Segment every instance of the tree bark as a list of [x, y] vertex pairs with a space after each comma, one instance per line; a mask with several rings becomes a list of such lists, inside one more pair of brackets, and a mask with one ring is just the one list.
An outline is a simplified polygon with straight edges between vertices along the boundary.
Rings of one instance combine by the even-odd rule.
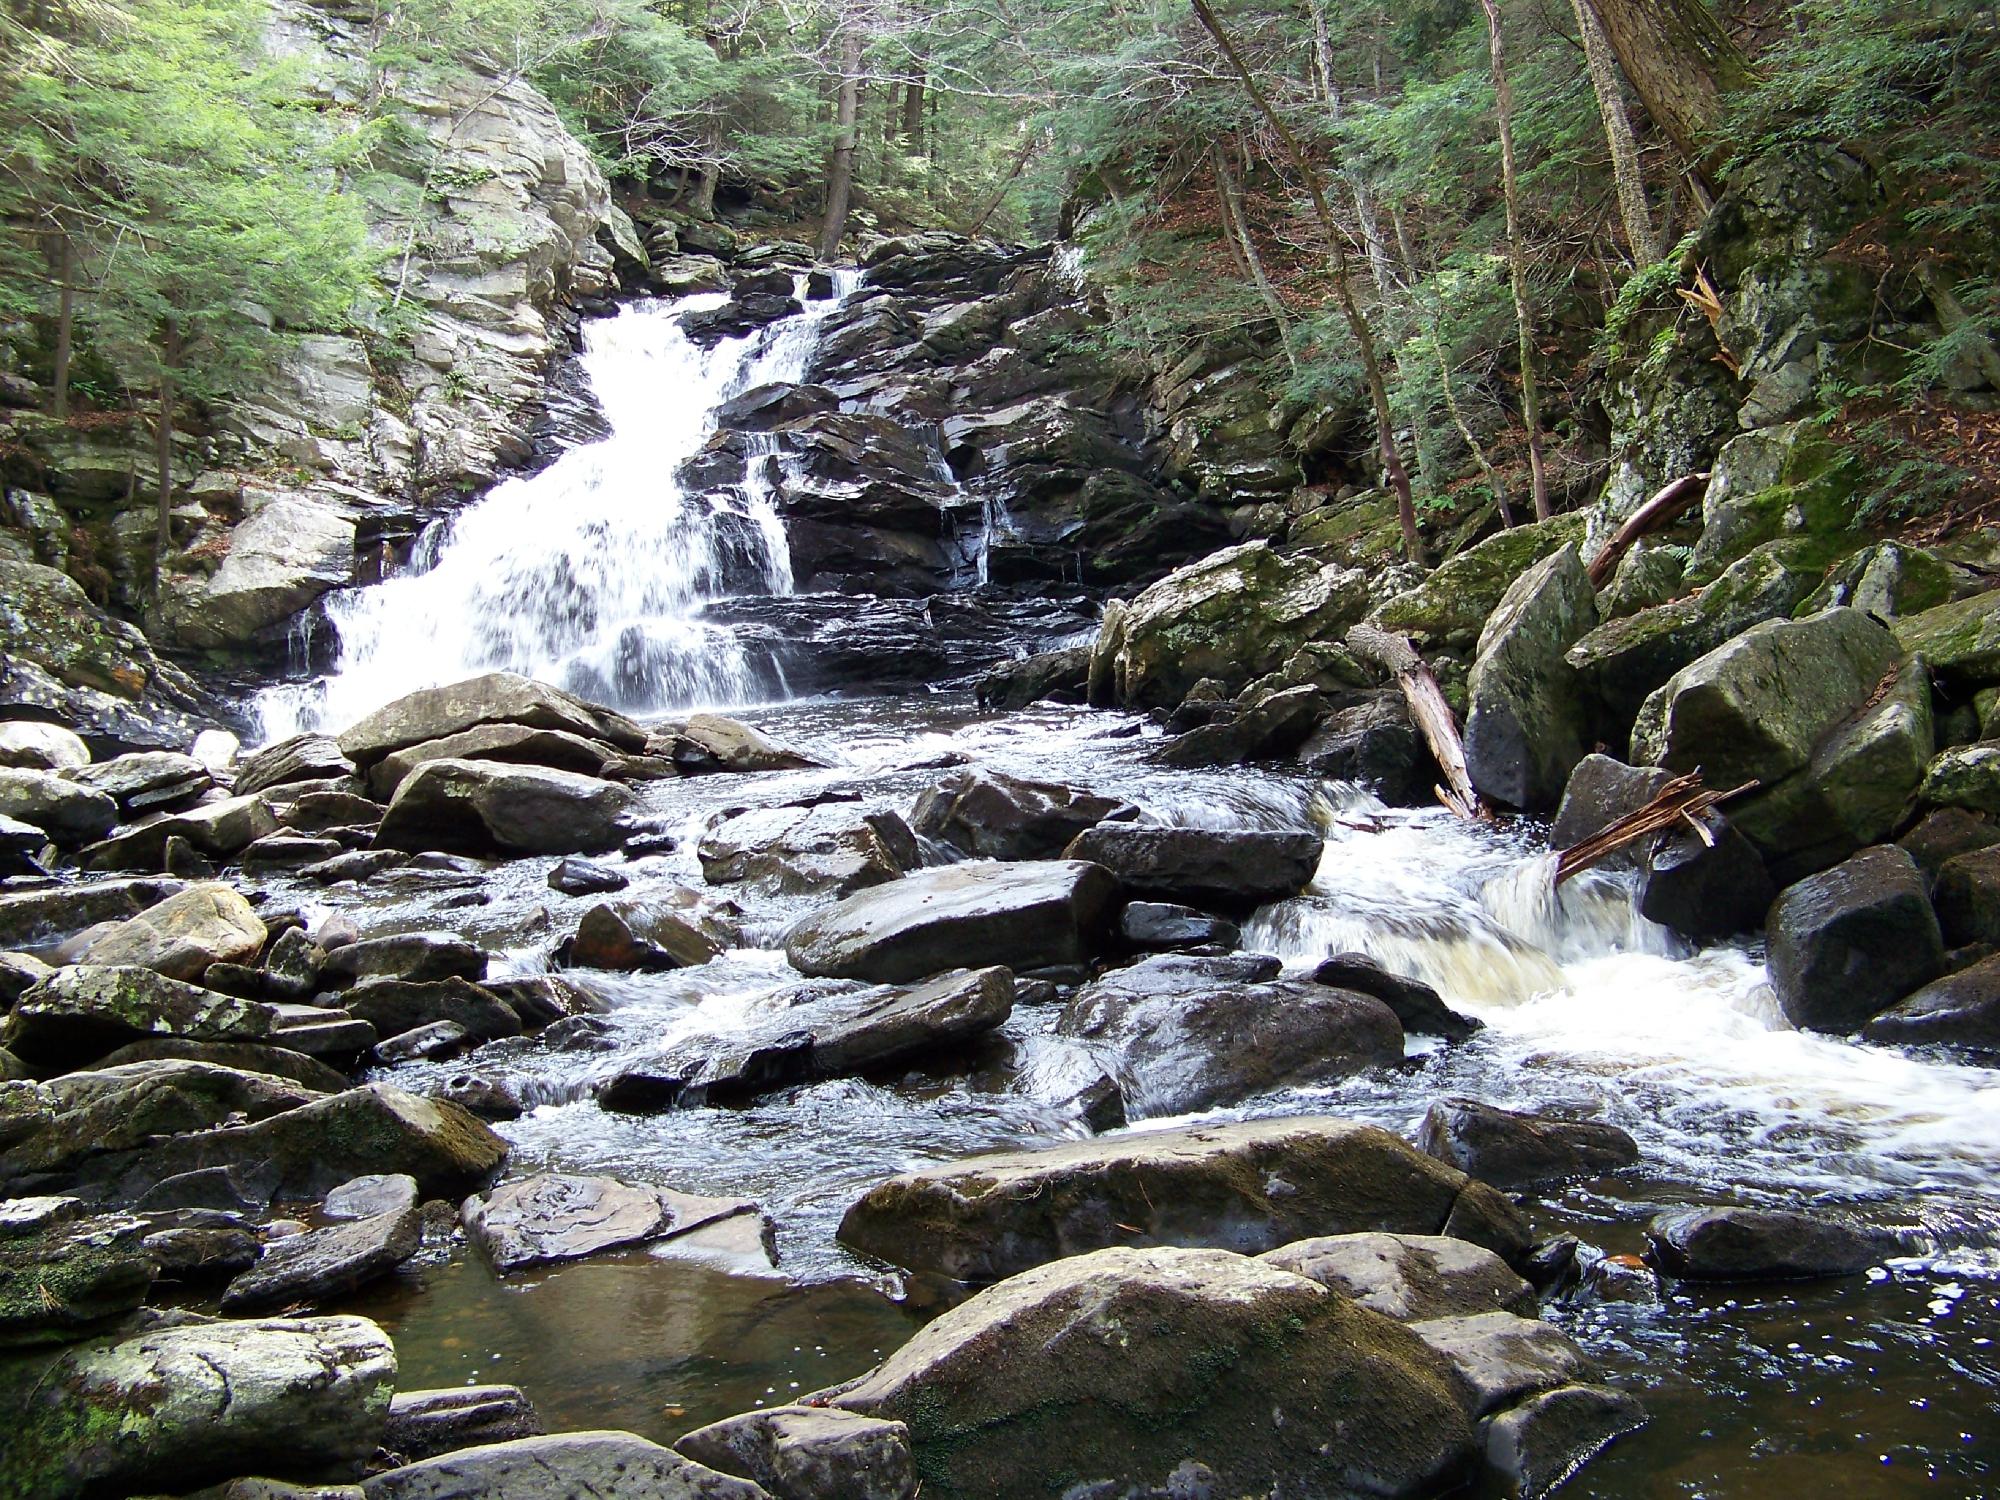
[[1521, 219], [1517, 161], [1512, 127], [1513, 102], [1510, 78], [1506, 68], [1502, 22], [1497, 0], [1481, 0], [1488, 23], [1490, 59], [1496, 98], [1496, 120], [1501, 150], [1504, 207], [1512, 291], [1518, 334], [1522, 414], [1528, 442], [1533, 506], [1537, 519], [1548, 519], [1551, 515], [1544, 456], [1533, 318]]
[[902, 113], [902, 139], [905, 147], [914, 152], [922, 150], [926, 88], [923, 79], [913, 78], [905, 84]]
[[1399, 523], [1407, 559], [1415, 563], [1424, 561], [1409, 477], [1398, 451], [1383, 366], [1372, 331], [1355, 300], [1346, 249], [1318, 177], [1297, 138], [1262, 92], [1207, 0], [1192, 0], [1194, 11], [1238, 77], [1250, 101], [1272, 129], [1306, 189], [1327, 248], [1337, 301], [1358, 348], [1378, 425], [1379, 448], [1385, 475], [1397, 498]]
[[74, 332], [75, 289], [74, 280], [75, 264], [74, 245], [66, 232], [59, 232], [57, 263], [58, 287], [58, 314], [54, 340], [52, 382], [52, 415], [59, 420], [67, 418], [69, 405], [69, 384]]
[[1720, 116], [1724, 95], [1750, 81], [1751, 73], [1747, 60], [1704, 0], [1585, 0], [1594, 7], [1612, 51], [1647, 112], [1698, 176], [1712, 176], [1711, 140]]
[[862, 43], [859, 29], [851, 23], [844, 28], [841, 44], [841, 75], [837, 99], [836, 138], [828, 176], [825, 214], [818, 248], [820, 259], [830, 261], [837, 256], [850, 204], [856, 147]]
[[1229, 171], [1225, 148], [1219, 138], [1211, 143], [1211, 161], [1216, 180], [1224, 228], [1239, 264], [1253, 284], [1275, 324], [1281, 349], [1294, 376], [1298, 373], [1297, 361], [1288, 336], [1289, 318], [1272, 285], [1250, 232], [1239, 186]]
[[1364, 623], [1349, 628], [1344, 644], [1357, 657], [1391, 671], [1403, 693], [1412, 718], [1444, 775], [1445, 785], [1435, 789], [1440, 802], [1459, 817], [1483, 821], [1488, 813], [1471, 781], [1459, 726], [1436, 678], [1407, 638]]
[[174, 425], [175, 374], [181, 355], [180, 333], [177, 324], [170, 319], [163, 326], [161, 338], [161, 363], [155, 424], [156, 494], [156, 542], [155, 565], [156, 577], [164, 571], [166, 559], [171, 548], [171, 514], [174, 485], [172, 470]]
[[1647, 202], [1642, 168], [1623, 94], [1620, 70], [1591, 0], [1571, 0], [1612, 163], [1613, 175], [1623, 226], [1634, 265], [1642, 269], [1657, 260], [1662, 253]]

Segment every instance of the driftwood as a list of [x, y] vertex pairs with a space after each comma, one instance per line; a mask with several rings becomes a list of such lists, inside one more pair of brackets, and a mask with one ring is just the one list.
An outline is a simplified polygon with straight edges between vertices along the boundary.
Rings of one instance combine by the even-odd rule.
[[1708, 847], [1714, 847], [1714, 836], [1703, 820], [1703, 815], [1723, 802], [1756, 788], [1760, 784], [1753, 780], [1726, 792], [1706, 790], [1699, 769], [1669, 781], [1653, 799], [1559, 854], [1553, 879], [1556, 886], [1649, 836], [1667, 831], [1684, 822]]
[[1393, 674], [1406, 700], [1411, 716], [1445, 776], [1445, 785], [1434, 788], [1440, 802], [1460, 818], [1483, 820], [1489, 815], [1471, 782], [1458, 723], [1432, 671], [1407, 638], [1362, 623], [1349, 629], [1344, 642], [1356, 657], [1374, 664]]
[[1613, 535], [1586, 569], [1593, 589], [1603, 589], [1626, 553], [1637, 540], [1676, 519], [1699, 497], [1711, 476], [1708, 470], [1681, 476], [1657, 491]]

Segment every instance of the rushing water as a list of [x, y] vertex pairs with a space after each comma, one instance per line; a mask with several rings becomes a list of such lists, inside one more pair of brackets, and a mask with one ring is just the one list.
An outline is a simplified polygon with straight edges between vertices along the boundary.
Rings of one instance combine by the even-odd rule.
[[[1310, 890], [1251, 919], [1244, 943], [1300, 966], [1357, 949], [1428, 980], [1487, 1028], [1457, 1047], [1414, 1037], [1404, 1067], [1260, 1098], [1217, 1117], [1329, 1111], [1411, 1132], [1432, 1100], [1448, 1094], [1608, 1120], [1633, 1132], [1641, 1166], [1527, 1198], [1538, 1232], [1579, 1236], [1585, 1261], [1639, 1251], [1650, 1215], [1681, 1202], [1838, 1207], [1907, 1234], [1910, 1254], [1868, 1278], [1801, 1286], [1566, 1293], [1549, 1309], [1654, 1416], [1564, 1492], [1605, 1498], [2000, 1494], [2000, 1075], [1943, 1058], [1798, 1033], [1777, 1013], [1754, 945], [1691, 949], [1637, 916], [1619, 877], [1594, 873], [1553, 892], [1547, 855], [1532, 827], [1467, 826], [1436, 810], [1398, 810], [1287, 768], [1166, 771], [1147, 757], [1158, 730], [1125, 714], [1049, 708], [992, 716], [943, 695], [906, 701], [792, 703], [751, 713], [769, 733], [818, 753], [830, 768], [650, 784], [648, 809], [690, 835], [675, 853], [619, 862], [639, 894], [673, 885], [704, 889], [693, 836], [724, 809], [832, 798], [903, 810], [955, 760], [1117, 793], [1157, 821], [1215, 827], [1320, 827], [1327, 849]], [[709, 893], [738, 903], [744, 946], [694, 971], [584, 978], [608, 1009], [609, 1051], [573, 1053], [532, 1038], [493, 1043], [462, 1062], [398, 1068], [396, 1081], [423, 1090], [469, 1070], [512, 1084], [532, 1107], [506, 1126], [515, 1172], [555, 1166], [756, 1198], [775, 1225], [776, 1265], [753, 1246], [626, 1252], [499, 1282], [463, 1249], [375, 1291], [360, 1305], [395, 1333], [405, 1386], [506, 1379], [523, 1385], [554, 1427], [619, 1425], [668, 1441], [695, 1424], [860, 1373], [927, 1315], [885, 1267], [855, 1261], [834, 1240], [841, 1211], [875, 1179], [915, 1165], [1085, 1135], [1073, 1094], [1092, 1061], [1054, 1031], [1057, 1007], [1023, 1007], [969, 1065], [920, 1067], [896, 1079], [826, 1081], [732, 1108], [632, 1118], [599, 1110], [592, 1085], [690, 1035], [738, 1030], [793, 984], [779, 935], [813, 900], [730, 888]], [[732, 642], [687, 618], [727, 571], [721, 537], [748, 538], [767, 590], [786, 587], [768, 495], [687, 496], [670, 479], [728, 392], [802, 370], [816, 315], [703, 356], [671, 324], [686, 305], [638, 307], [591, 328], [585, 357], [614, 432], [462, 513], [440, 540], [428, 570], [339, 601], [340, 664], [315, 711], [338, 723], [415, 686], [502, 664], [634, 704], [746, 696]], [[275, 882], [280, 900], [352, 913], [367, 932], [451, 928], [502, 952], [506, 969], [536, 971], [589, 903], [548, 889], [549, 860], [517, 860], [474, 873], [407, 872], [358, 889]]]

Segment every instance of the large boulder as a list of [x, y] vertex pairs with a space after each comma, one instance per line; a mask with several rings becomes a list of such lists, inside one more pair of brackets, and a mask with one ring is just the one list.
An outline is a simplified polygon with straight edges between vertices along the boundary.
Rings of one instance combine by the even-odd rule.
[[1567, 514], [1502, 530], [1445, 560], [1420, 584], [1385, 600], [1370, 617], [1384, 628], [1413, 636], [1420, 646], [1470, 648], [1475, 644], [1485, 623], [1518, 578], [1539, 561], [1566, 546], [1584, 540], [1585, 518], [1580, 514]]
[[1435, 803], [1431, 789], [1441, 778], [1433, 758], [1411, 720], [1403, 693], [1392, 688], [1365, 693], [1326, 716], [1298, 749], [1294, 758], [1310, 772], [1328, 779], [1366, 784], [1391, 805], [1418, 805]]
[[1503, 1188], [1522, 1188], [1569, 1178], [1601, 1175], [1636, 1163], [1640, 1153], [1629, 1132], [1604, 1122], [1564, 1120], [1547, 1116], [1510, 1111], [1470, 1099], [1452, 1098], [1431, 1105], [1416, 1137], [1419, 1148], [1477, 1178]]
[[1975, 743], [1951, 747], [1937, 756], [1927, 768], [1919, 798], [1926, 806], [1960, 808], [1990, 815], [2000, 815], [2000, 740], [1984, 740]]
[[[1491, 1191], [1471, 1192], [1465, 1175], [1423, 1154], [1385, 1130], [1325, 1116], [1174, 1129], [1077, 1143], [1036, 1151], [987, 1155], [890, 1179], [871, 1189], [849, 1208], [839, 1230], [844, 1244], [899, 1265], [977, 1283], [993, 1281], [1049, 1260], [1110, 1246], [1146, 1243], [1222, 1248], [1257, 1254], [1311, 1235], [1375, 1230], [1434, 1235], [1489, 1204]], [[1499, 1227], [1516, 1238], [1502, 1253], [1526, 1248], [1525, 1229], [1506, 1212]]]
[[1128, 895], [1232, 911], [1246, 911], [1264, 903], [1297, 895], [1313, 878], [1325, 847], [1320, 835], [1308, 830], [1220, 830], [1103, 822], [1077, 837], [1064, 852], [1067, 859], [1090, 861], [1110, 869]]
[[181, 647], [230, 649], [247, 647], [263, 632], [297, 614], [322, 595], [354, 580], [356, 528], [353, 514], [346, 507], [300, 495], [280, 495], [267, 501], [230, 533], [228, 553], [211, 575], [178, 578], [163, 602], [164, 621], [175, 643]]
[[1491, 1250], [1451, 1237], [1373, 1232], [1322, 1236], [1296, 1242], [1265, 1253], [1259, 1259], [1320, 1283], [1387, 1317], [1409, 1322], [1498, 1311], [1531, 1316], [1538, 1306], [1534, 1289]]
[[912, 981], [951, 968], [1002, 964], [1015, 970], [1082, 962], [1098, 949], [1108, 930], [1117, 881], [1099, 865], [1075, 859], [1041, 862], [975, 862], [927, 870], [859, 892], [795, 925], [785, 936], [786, 956], [803, 974], [894, 983]]
[[1217, 1251], [1119, 1248], [1066, 1259], [1014, 1277], [942, 1315], [869, 1374], [831, 1395], [835, 1407], [905, 1423], [927, 1494], [1008, 1499], [1086, 1490], [1108, 1481], [1110, 1493], [1428, 1495], [1452, 1487], [1466, 1472], [1472, 1434], [1447, 1368], [1407, 1329], [1306, 1278], [1264, 1263]]
[[81, 963], [110, 966], [133, 965], [148, 968], [174, 979], [194, 982], [215, 963], [248, 964], [263, 950], [268, 931], [247, 900], [232, 887], [217, 883], [195, 884], [93, 939], [78, 957]]
[[2000, 957], [1990, 958], [1936, 980], [1876, 1016], [1863, 1028], [1863, 1038], [1873, 1042], [1910, 1045], [1941, 1044], [1988, 1052], [2000, 1051]]
[[433, 850], [472, 854], [549, 854], [598, 852], [616, 846], [623, 837], [622, 817], [636, 805], [635, 795], [623, 785], [576, 773], [483, 760], [441, 759], [422, 764], [399, 785], [375, 837], [378, 847], [416, 852]]
[[1940, 867], [1933, 892], [1937, 914], [1946, 942], [1955, 945], [1982, 943], [2000, 944], [2000, 846], [1989, 846], [1950, 857]]
[[425, 981], [377, 979], [356, 986], [340, 995], [342, 1009], [373, 1026], [378, 1036], [384, 1040], [445, 1021], [460, 1027], [467, 1038], [474, 1043], [521, 1035], [523, 1028], [518, 1014], [491, 991], [462, 977]]
[[1775, 900], [1768, 917], [1768, 969], [1781, 1010], [1797, 1026], [1821, 1031], [1850, 1032], [1939, 975], [1944, 969], [1944, 939], [1920, 874], [1908, 853], [1895, 845], [1867, 849], [1831, 869], [1790, 886]]
[[1798, 1279], [1858, 1274], [1905, 1250], [1899, 1235], [1866, 1226], [1838, 1213], [1720, 1207], [1673, 1210], [1656, 1216], [1647, 1227], [1650, 1257], [1667, 1274], [1695, 1280], [1751, 1280]]
[[910, 820], [915, 832], [975, 858], [1009, 860], [1056, 858], [1075, 837], [1109, 817], [1131, 817], [1133, 808], [1122, 800], [1059, 783], [1034, 782], [978, 767], [955, 772], [919, 796]]
[[1503, 1493], [1528, 1499], [1548, 1495], [1575, 1475], [1576, 1471], [1617, 1438], [1645, 1426], [1648, 1417], [1637, 1399], [1609, 1387], [1570, 1383], [1534, 1395], [1482, 1424], [1485, 1470]]
[[330, 736], [306, 732], [263, 747], [243, 759], [236, 768], [232, 787], [239, 794], [250, 794], [298, 782], [348, 778], [356, 768]]
[[718, 714], [695, 714], [650, 743], [652, 753], [665, 755], [683, 774], [734, 773], [818, 768], [826, 764], [816, 757], [772, 740], [748, 724]]
[[[155, 1259], [142, 1242], [148, 1225], [126, 1215], [85, 1216], [76, 1198], [36, 1197], [0, 1200], [0, 1348], [72, 1340], [96, 1326], [134, 1310], [145, 1299], [159, 1269]], [[10, 1476], [0, 1465], [0, 1484]], [[25, 1497], [34, 1491], [14, 1490]]]
[[511, 673], [495, 672], [443, 687], [420, 690], [377, 710], [336, 736], [341, 752], [364, 769], [396, 750], [455, 734], [480, 724], [504, 723], [564, 731], [603, 742], [634, 753], [645, 749], [648, 734], [623, 716], [546, 685]]
[[1170, 1115], [1234, 1104], [1271, 1089], [1334, 1080], [1403, 1057], [1403, 1029], [1388, 1006], [1369, 996], [1316, 983], [1257, 977], [1253, 961], [1162, 956], [1111, 972], [1081, 989], [1063, 1012], [1057, 1031], [1090, 1046], [1120, 1086], [1130, 1118]]
[[712, 884], [743, 884], [778, 893], [828, 892], [841, 896], [897, 878], [922, 864], [922, 855], [913, 832], [897, 813], [886, 811], [862, 812], [846, 804], [824, 804], [813, 807], [785, 806], [752, 809], [719, 816], [700, 836], [696, 850], [705, 880]]
[[581, 1500], [581, 1496], [621, 1500], [771, 1500], [761, 1486], [725, 1475], [627, 1432], [586, 1431], [525, 1438], [460, 1449], [369, 1476], [362, 1485], [364, 1500]]
[[1925, 658], [1945, 688], [1968, 697], [1977, 689], [2000, 683], [2000, 589], [1974, 595], [1896, 619], [1892, 628], [1905, 651]]
[[777, 1500], [915, 1500], [920, 1488], [906, 1425], [824, 1406], [796, 1405], [749, 1412], [701, 1427], [679, 1439], [674, 1447], [685, 1456], [759, 1484]]
[[87, 1063], [128, 1042], [145, 1037], [174, 1037], [211, 1042], [256, 1042], [269, 1040], [279, 1028], [279, 1017], [272, 1006], [203, 989], [143, 967], [81, 964], [61, 970], [24, 994], [0, 1030], [0, 1043], [31, 1064], [58, 1070]]
[[1573, 766], [1588, 750], [1591, 738], [1575, 670], [1565, 659], [1566, 651], [1598, 621], [1591, 581], [1574, 545], [1567, 545], [1527, 570], [1510, 587], [1482, 630], [1469, 682], [1464, 747], [1472, 783], [1486, 798], [1527, 811], [1544, 811], [1557, 803]]
[[0, 769], [0, 815], [42, 830], [53, 841], [68, 848], [103, 837], [120, 821], [118, 803], [108, 794], [80, 784], [54, 772], [34, 769]]
[[0, 767], [60, 771], [81, 767], [90, 764], [91, 752], [80, 736], [59, 724], [25, 719], [0, 722]]
[[373, 796], [388, 800], [417, 767], [436, 760], [486, 760], [541, 767], [609, 780], [657, 780], [675, 775], [671, 763], [657, 757], [628, 754], [606, 741], [589, 739], [572, 732], [507, 723], [489, 723], [394, 751], [367, 769], [366, 785]]
[[143, 751], [123, 755], [64, 773], [78, 784], [111, 796], [127, 816], [188, 805], [215, 784], [209, 767], [191, 755], [165, 751]]
[[1427, 1320], [1412, 1324], [1410, 1329], [1453, 1366], [1475, 1416], [1486, 1416], [1536, 1392], [1559, 1386], [1588, 1373], [1589, 1359], [1570, 1338], [1548, 1322], [1499, 1310]]
[[279, 827], [273, 807], [263, 795], [242, 795], [198, 806], [124, 829], [82, 851], [78, 862], [91, 869], [162, 870], [171, 840], [180, 840], [199, 854], [218, 861], [233, 858], [253, 843], [277, 832]]
[[381, 1441], [398, 1366], [391, 1343], [376, 1324], [356, 1316], [197, 1323], [155, 1330], [109, 1346], [86, 1346], [65, 1354], [40, 1378], [10, 1423], [6, 1476], [12, 1494], [52, 1499], [152, 1491], [168, 1476], [178, 1489], [249, 1472], [314, 1480], [329, 1471], [357, 1473]]
[[1108, 613], [1092, 658], [1092, 699], [1134, 707], [1167, 707], [1176, 704], [1200, 679], [1215, 678], [1235, 688], [1276, 669], [1304, 644], [1317, 639], [1337, 639], [1367, 607], [1367, 585], [1361, 571], [1280, 554], [1260, 540], [1223, 550], [1182, 568], [1142, 591], [1115, 614]]

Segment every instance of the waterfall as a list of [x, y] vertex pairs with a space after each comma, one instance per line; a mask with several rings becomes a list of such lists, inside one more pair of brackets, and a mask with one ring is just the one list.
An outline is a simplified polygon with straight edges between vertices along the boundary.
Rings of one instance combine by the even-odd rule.
[[314, 727], [340, 728], [402, 694], [493, 669], [519, 672], [629, 711], [745, 702], [771, 689], [732, 630], [697, 618], [701, 605], [727, 595], [791, 592], [789, 553], [770, 475], [776, 440], [748, 434], [748, 473], [742, 487], [692, 494], [676, 474], [714, 432], [716, 407], [758, 384], [803, 380], [823, 322], [858, 285], [858, 272], [836, 271], [833, 295], [766, 329], [703, 349], [682, 332], [681, 315], [725, 302], [721, 293], [634, 304], [585, 326], [581, 364], [611, 429], [605, 438], [569, 451], [539, 473], [508, 480], [423, 535], [408, 573], [328, 597], [324, 614], [339, 638], [335, 666], [318, 681], [269, 688], [255, 704], [267, 739]]

